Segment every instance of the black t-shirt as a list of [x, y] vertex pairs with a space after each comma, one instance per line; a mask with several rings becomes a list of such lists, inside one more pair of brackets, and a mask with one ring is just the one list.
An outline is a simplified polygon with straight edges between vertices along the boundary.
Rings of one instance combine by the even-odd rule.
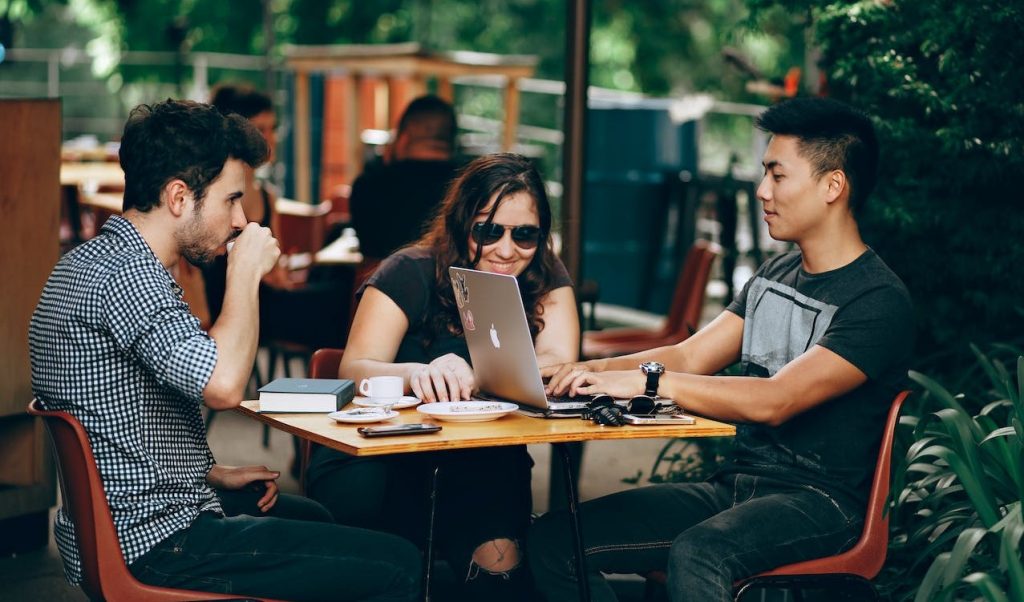
[[[435, 336], [429, 329], [428, 319], [440, 311], [435, 276], [436, 258], [431, 249], [417, 246], [402, 249], [384, 260], [376, 271], [357, 292], [359, 298], [367, 286], [373, 286], [393, 300], [405, 314], [409, 322], [409, 328], [402, 340], [394, 361], [398, 363], [410, 362], [427, 363], [447, 353], [455, 353], [470, 363], [470, 357], [464, 336], [455, 336], [446, 331]], [[563, 263], [557, 257], [552, 275], [552, 290], [573, 285]]]
[[360, 242], [360, 251], [364, 256], [372, 258], [385, 258], [397, 249], [419, 238], [445, 195], [449, 183], [456, 176], [457, 164], [451, 161], [434, 161], [406, 160], [384, 165], [370, 165], [353, 183], [350, 199], [350, 210], [352, 223]]
[[744, 319], [741, 366], [744, 376], [768, 377], [817, 344], [841, 356], [866, 374], [869, 380], [855, 390], [821, 404], [776, 427], [760, 424], [738, 425], [733, 462], [724, 471], [767, 475], [822, 489], [845, 500], [862, 505], [866, 500], [888, 409], [897, 392], [904, 387], [912, 349], [914, 318], [909, 294], [901, 281], [870, 248], [849, 265], [828, 272], [811, 275], [802, 269], [800, 252], [785, 254], [764, 264], [727, 309]]

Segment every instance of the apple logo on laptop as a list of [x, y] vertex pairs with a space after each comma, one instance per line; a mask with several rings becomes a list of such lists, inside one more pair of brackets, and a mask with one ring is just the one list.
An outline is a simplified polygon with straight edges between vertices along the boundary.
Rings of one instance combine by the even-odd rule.
[[500, 342], [497, 331], [493, 323], [492, 322], [490, 329], [490, 336], [492, 344], [496, 348], [500, 348], [501, 345]]

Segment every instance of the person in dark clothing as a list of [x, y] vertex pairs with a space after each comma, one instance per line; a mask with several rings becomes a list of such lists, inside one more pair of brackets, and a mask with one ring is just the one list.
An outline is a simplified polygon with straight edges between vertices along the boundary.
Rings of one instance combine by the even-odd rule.
[[[403, 377], [405, 390], [428, 402], [466, 400], [477, 388], [448, 271], [451, 265], [516, 276], [534, 337], [536, 355], [541, 365], [568, 362], [578, 357], [579, 331], [575, 300], [569, 276], [550, 245], [551, 211], [541, 178], [526, 158], [516, 155], [487, 155], [472, 162], [453, 184], [430, 230], [417, 244], [400, 250], [385, 260], [359, 292], [361, 296], [339, 374], [357, 382], [370, 376], [391, 375]], [[325, 505], [338, 521], [351, 526], [378, 527], [423, 544], [433, 466], [441, 467], [435, 538], [439, 556], [447, 560], [460, 580], [460, 599], [496, 602], [534, 599], [522, 546], [531, 515], [530, 473], [533, 463], [524, 445], [477, 449], [359, 458], [318, 446], [313, 453], [306, 481], [309, 496]]]
[[412, 100], [400, 119], [395, 139], [381, 163], [369, 166], [353, 183], [350, 199], [351, 221], [360, 242], [360, 252], [369, 259], [383, 259], [399, 248], [419, 238], [444, 196], [449, 183], [454, 178], [458, 165], [453, 159], [455, 153], [456, 117], [451, 105], [437, 96], [428, 95]]
[[[705, 483], [671, 483], [626, 491], [587, 502], [580, 507], [592, 600], [614, 600], [614, 595], [600, 573], [642, 573], [667, 569], [669, 598], [704, 602], [732, 600], [732, 583], [778, 566], [839, 553], [852, 546], [861, 534], [872, 473], [889, 405], [904, 383], [912, 349], [913, 311], [905, 285], [861, 239], [856, 218], [874, 184], [879, 152], [871, 119], [834, 99], [793, 99], [772, 107], [758, 118], [758, 126], [773, 135], [762, 159], [765, 171], [757, 191], [772, 238], [796, 243], [799, 250], [775, 258], [762, 266], [726, 310], [707, 326], [679, 344], [625, 356], [547, 368], [550, 392], [581, 394], [604, 392], [618, 398], [657, 392], [692, 413], [738, 423], [732, 460]], [[529, 538], [531, 565], [539, 587], [550, 600], [566, 600], [577, 594], [566, 513], [550, 513], [533, 524]], [[739, 360], [742, 376], [713, 376]]]

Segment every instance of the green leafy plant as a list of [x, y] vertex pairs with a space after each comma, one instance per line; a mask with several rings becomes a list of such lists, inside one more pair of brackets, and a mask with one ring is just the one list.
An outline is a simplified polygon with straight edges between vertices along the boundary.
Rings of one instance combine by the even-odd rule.
[[[688, 439], [678, 438], [669, 440], [661, 449], [655, 459], [646, 480], [651, 483], [686, 482], [696, 482], [703, 481], [716, 471], [724, 460], [732, 442], [727, 438]], [[627, 483], [638, 484], [643, 478], [643, 472], [639, 471], [635, 476], [623, 479]]]
[[[1024, 561], [1021, 550], [1024, 521], [1021, 505], [1024, 498], [1024, 355], [1016, 359], [1016, 376], [1000, 361], [989, 357], [972, 347], [981, 369], [990, 383], [985, 399], [970, 399], [963, 395], [954, 395], [937, 382], [921, 373], [911, 372], [910, 376], [924, 391], [922, 410], [938, 407], [933, 411], [903, 418], [900, 423], [912, 429], [913, 439], [906, 454], [904, 470], [896, 472], [892, 547], [893, 556], [906, 562], [891, 592], [893, 598], [916, 601], [978, 599], [993, 601], [1024, 601]], [[974, 415], [967, 407], [981, 407]]]

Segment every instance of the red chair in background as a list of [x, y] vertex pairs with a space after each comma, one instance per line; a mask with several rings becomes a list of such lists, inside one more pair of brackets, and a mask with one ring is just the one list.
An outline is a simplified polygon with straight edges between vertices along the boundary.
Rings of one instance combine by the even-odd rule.
[[656, 331], [634, 328], [626, 328], [583, 332], [582, 357], [588, 359], [624, 355], [660, 346], [674, 344], [687, 338], [698, 328], [705, 298], [705, 293], [714, 259], [720, 254], [720, 247], [714, 243], [698, 239], [688, 252], [677, 280], [669, 313], [662, 328]]
[[63, 505], [74, 524], [83, 573], [82, 589], [91, 600], [168, 602], [198, 600], [229, 600], [252, 599], [234, 594], [223, 594], [158, 587], [142, 583], [131, 574], [125, 563], [98, 469], [84, 427], [68, 412], [43, 410], [36, 399], [26, 408], [29, 415], [42, 417], [50, 435], [57, 458]]
[[[323, 348], [315, 351], [310, 358], [309, 374], [310, 378], [320, 379], [327, 378], [338, 378], [340, 364], [345, 350], [336, 348]], [[300, 464], [300, 485], [305, 492], [305, 475], [309, 462], [312, 449], [312, 442], [308, 439], [302, 439], [301, 443]]]
[[[891, 404], [881, 442], [862, 532], [858, 542], [850, 549], [837, 555], [785, 565], [735, 583], [734, 601], [738, 601], [752, 590], [765, 588], [795, 590], [798, 601], [800, 589], [822, 589], [841, 590], [848, 593], [860, 590], [866, 598], [879, 599], [871, 581], [878, 575], [885, 562], [889, 538], [887, 509], [890, 487], [892, 449], [901, 408], [911, 391], [901, 391]], [[659, 571], [646, 575], [650, 581], [665, 584], [666, 573]]]

